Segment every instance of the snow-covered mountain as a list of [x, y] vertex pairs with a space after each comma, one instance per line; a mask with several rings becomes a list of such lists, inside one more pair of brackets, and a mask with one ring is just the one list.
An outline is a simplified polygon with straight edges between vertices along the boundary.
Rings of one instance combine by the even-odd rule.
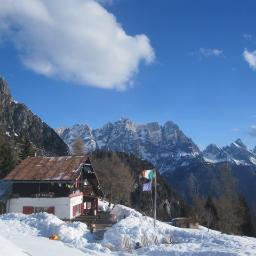
[[206, 147], [206, 149], [202, 152], [203, 154], [204, 159], [206, 162], [213, 163], [224, 162], [228, 160], [229, 160], [229, 156], [227, 152], [226, 152], [221, 148], [219, 147], [215, 144], [211, 144]]
[[75, 125], [71, 128], [61, 129], [56, 129], [61, 138], [71, 147], [78, 136], [84, 140], [87, 153], [97, 149], [101, 149], [117, 151], [131, 153], [135, 154], [143, 159], [147, 160], [157, 166], [160, 172], [170, 171], [178, 165], [186, 165], [190, 161], [195, 159], [200, 155], [200, 151], [196, 144], [182, 132], [176, 124], [170, 121], [162, 125], [156, 122], [144, 124], [137, 124], [128, 119], [123, 118], [118, 121], [112, 123], [108, 123], [101, 128], [94, 130], [87, 125]]
[[91, 152], [95, 150], [97, 148], [95, 139], [94, 137], [92, 128], [85, 124], [77, 124], [70, 128], [64, 128], [54, 129], [71, 149], [74, 142], [78, 137], [83, 139], [85, 146], [87, 152]]
[[229, 154], [230, 154], [233, 160], [234, 161], [235, 161], [237, 165], [256, 165], [256, 154], [249, 150], [248, 149], [244, 143], [239, 139], [238, 139], [229, 146], [222, 148]]
[[60, 136], [69, 146], [72, 150], [72, 145], [76, 138], [81, 137], [84, 141], [88, 152], [101, 149], [131, 153], [154, 164], [171, 186], [189, 202], [191, 193], [188, 189], [193, 179], [197, 185], [200, 195], [204, 196], [210, 193], [218, 193], [213, 189], [209, 193], [209, 189], [214, 181], [219, 185], [218, 174], [225, 166], [229, 166], [235, 179], [237, 180], [237, 187], [240, 193], [245, 196], [248, 203], [252, 206], [255, 202], [254, 196], [256, 192], [256, 153], [248, 149], [240, 139], [222, 148], [212, 144], [202, 151], [198, 147], [191, 139], [187, 137], [175, 123], [169, 121], [162, 125], [156, 122], [144, 124], [137, 124], [130, 120], [124, 118], [112, 123], [108, 123], [101, 128], [95, 130], [87, 125], [75, 125], [70, 128], [56, 130]]
[[197, 191], [201, 196], [214, 195], [219, 192], [219, 188], [221, 185], [220, 177], [223, 170], [228, 167], [231, 172], [236, 184], [236, 188], [240, 194], [244, 196], [250, 207], [254, 207], [255, 203], [256, 185], [256, 154], [252, 151], [248, 149], [240, 139], [237, 139], [236, 141], [225, 147], [221, 148], [213, 144], [209, 145], [201, 154], [203, 158], [203, 161], [195, 161], [189, 165], [184, 167], [182, 166], [177, 167], [173, 172], [166, 172], [163, 174], [171, 186], [183, 196], [190, 203], [192, 199], [191, 194], [191, 187], [196, 187]]
[[211, 144], [202, 152], [205, 161], [211, 163], [231, 162], [232, 163], [238, 165], [255, 165], [256, 167], [256, 156], [255, 152], [252, 151], [247, 148], [245, 144], [240, 140], [242, 139], [237, 139], [236, 141], [232, 143], [228, 146], [221, 148], [220, 149], [217, 145]]
[[108, 123], [101, 128], [97, 129], [93, 129], [86, 124], [77, 124], [70, 128], [60, 128], [55, 130], [60, 136], [69, 146], [72, 150], [72, 145], [78, 137], [83, 138], [87, 152], [91, 152], [97, 149], [101, 149], [132, 153], [154, 164], [161, 173], [170, 172], [181, 166], [187, 166], [194, 162], [202, 162], [214, 164], [216, 163], [229, 162], [236, 165], [251, 165], [256, 166], [256, 153], [248, 149], [239, 138], [228, 146], [221, 148], [214, 144], [210, 144], [204, 151], [200, 151], [197, 145], [183, 133], [181, 129], [173, 122], [169, 121], [162, 125], [157, 122], [153, 122], [145, 124], [137, 124], [127, 118], [123, 118], [118, 121]]

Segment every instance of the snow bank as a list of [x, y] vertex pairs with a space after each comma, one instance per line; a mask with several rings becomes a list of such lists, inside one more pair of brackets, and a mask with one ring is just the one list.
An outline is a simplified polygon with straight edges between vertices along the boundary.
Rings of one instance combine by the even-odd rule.
[[31, 236], [37, 236], [48, 237], [53, 233], [58, 235], [61, 241], [68, 245], [79, 249], [88, 252], [88, 250], [95, 250], [99, 252], [109, 252], [108, 248], [104, 248], [99, 244], [90, 243], [93, 238], [91, 234], [87, 228], [86, 224], [79, 222], [67, 223], [59, 219], [54, 215], [46, 213], [41, 213], [26, 215], [19, 213], [12, 213], [0, 216], [0, 229], [5, 229], [5, 233], [9, 236], [14, 233], [19, 233], [23, 235]]
[[[202, 256], [215, 255], [222, 256], [239, 255], [256, 255], [256, 239], [254, 238], [235, 236], [223, 234], [217, 231], [210, 230], [209, 233], [206, 228], [201, 227], [200, 229], [185, 229], [174, 227], [159, 221], [156, 222], [156, 227], [153, 226], [153, 219], [142, 215], [134, 210], [123, 206], [117, 205], [113, 210], [118, 216], [120, 218], [125, 214], [126, 216], [105, 233], [102, 244], [107, 246], [115, 251], [126, 250], [130, 251], [139, 255], [177, 255], [198, 255]], [[143, 247], [137, 250], [134, 250], [136, 242], [139, 242]], [[170, 244], [170, 239], [172, 240], [172, 244]]]
[[85, 223], [77, 222], [67, 224], [67, 223], [61, 220], [54, 215], [45, 213], [40, 213], [28, 215], [17, 213], [10, 213], [12, 214], [7, 214], [0, 217], [0, 221], [4, 221], [11, 224], [19, 227], [20, 231], [33, 233], [41, 236], [48, 237], [54, 233], [60, 237], [62, 241], [66, 242], [70, 242], [81, 238], [86, 236], [89, 232]]
[[125, 249], [134, 248], [136, 243], [138, 242], [143, 245], [151, 245], [155, 243], [165, 243], [170, 241], [170, 226], [163, 223], [159, 221], [156, 229], [154, 229], [153, 224], [153, 219], [142, 215], [142, 214], [130, 208], [120, 205], [116, 205], [110, 213], [116, 214], [119, 222], [106, 232], [104, 236], [103, 244], [109, 246], [115, 250], [120, 250]]
[[111, 214], [117, 215], [116, 216], [118, 221], [119, 221], [129, 216], [140, 217], [142, 217], [142, 214], [131, 208], [121, 205], [115, 205], [113, 209], [111, 210]]

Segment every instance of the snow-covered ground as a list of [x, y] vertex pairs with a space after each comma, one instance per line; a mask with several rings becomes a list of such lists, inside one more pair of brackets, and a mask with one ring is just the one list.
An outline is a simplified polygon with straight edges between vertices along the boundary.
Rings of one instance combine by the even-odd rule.
[[[86, 225], [80, 222], [66, 223], [62, 221], [53, 215], [45, 213], [41, 213], [37, 214], [28, 215], [20, 214], [8, 214], [0, 216], [0, 239], [6, 239], [17, 246], [22, 251], [27, 252], [23, 255], [44, 256], [54, 256], [58, 255], [65, 256], [96, 255], [103, 255], [108, 254], [110, 250], [98, 244], [92, 242], [93, 238]], [[12, 252], [12, 250], [7, 254], [1, 251], [2, 249], [0, 245], [0, 256], [16, 256], [16, 252]], [[60, 241], [49, 240], [49, 237], [53, 234], [58, 234]]]
[[[256, 256], [256, 239], [254, 238], [226, 235], [216, 231], [208, 230], [202, 227], [198, 230], [192, 229], [180, 229], [161, 222], [157, 222], [156, 228], [153, 227], [153, 220], [128, 207], [117, 205], [111, 212], [116, 214], [119, 222], [106, 232], [102, 241], [94, 241], [93, 237], [88, 230], [86, 225], [80, 222], [72, 223], [65, 223], [53, 215], [42, 213], [30, 215], [16, 214], [8, 214], [0, 216], [0, 255], [3, 256], [54, 256], [58, 255], [65, 256], [98, 255], [151, 255], [162, 256], [173, 255], [180, 256], [197, 255], [204, 256], [208, 255], [219, 256], [230, 256], [241, 255]], [[53, 232], [59, 236], [60, 241], [53, 241], [48, 238]], [[138, 241], [142, 247], [136, 250], [133, 248]]]

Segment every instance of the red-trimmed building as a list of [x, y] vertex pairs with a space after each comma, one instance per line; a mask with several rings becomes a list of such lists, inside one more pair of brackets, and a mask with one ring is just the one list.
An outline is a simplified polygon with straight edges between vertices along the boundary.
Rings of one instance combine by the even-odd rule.
[[45, 212], [52, 213], [61, 219], [72, 219], [83, 214], [95, 214], [98, 210], [98, 198], [103, 197], [103, 192], [101, 188], [96, 174], [88, 157], [84, 156], [65, 156], [61, 157], [29, 157], [24, 160], [12, 171], [3, 180], [11, 185], [11, 193], [6, 203], [6, 212], [21, 212], [27, 214], [38, 212]]

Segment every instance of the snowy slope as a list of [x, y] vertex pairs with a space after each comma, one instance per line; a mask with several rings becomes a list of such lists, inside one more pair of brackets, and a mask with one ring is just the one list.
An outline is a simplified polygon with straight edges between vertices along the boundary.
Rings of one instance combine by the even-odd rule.
[[[0, 216], [0, 237], [3, 237], [20, 248], [28, 254], [25, 255], [42, 256], [54, 256], [58, 255], [65, 256], [98, 255], [102, 255], [110, 251], [98, 244], [90, 243], [92, 237], [86, 225], [79, 222], [68, 224], [62, 221], [55, 216], [45, 213], [40, 213], [38, 214], [27, 215], [21, 214], [8, 214]], [[49, 236], [54, 233], [59, 235], [61, 241], [53, 241], [49, 240]], [[0, 254], [2, 256], [16, 256], [16, 254], [11, 255], [9, 254]]]
[[6, 256], [4, 255], [17, 256], [25, 256], [29, 254], [25, 254], [25, 251], [17, 246], [9, 240], [1, 236], [0, 237], [0, 255]]
[[[159, 221], [157, 221], [156, 228], [153, 227], [153, 220], [150, 218], [142, 215], [135, 211], [123, 206], [117, 206], [116, 212], [117, 210], [119, 216], [126, 215], [126, 218], [123, 219], [105, 234], [103, 244], [111, 244], [115, 250], [121, 249], [122, 241], [127, 236], [132, 249], [137, 241], [142, 244], [146, 242], [150, 245], [135, 251], [137, 254], [150, 255], [179, 255], [198, 255], [202, 256], [217, 255], [256, 255], [256, 239], [254, 238], [235, 236], [223, 234], [217, 231], [209, 230], [201, 226], [200, 229], [183, 229], [174, 227]], [[171, 238], [173, 242], [173, 245], [166, 244], [166, 242]], [[153, 245], [156, 240], [158, 245]]]
[[16, 234], [18, 235], [13, 235], [8, 238], [8, 240], [0, 235], [0, 255], [3, 256], [54, 256], [58, 255], [65, 256], [77, 256], [94, 255], [90, 253], [86, 254], [76, 248], [72, 248], [58, 241], [50, 241], [48, 238], [40, 237], [23, 236], [20, 234]]
[[[119, 222], [106, 232], [102, 241], [95, 242], [92, 236], [87, 229], [86, 225], [78, 222], [69, 224], [62, 221], [52, 215], [44, 213], [27, 216], [22, 214], [9, 214], [0, 216], [0, 256], [23, 256], [27, 255], [38, 256], [54, 256], [58, 255], [65, 256], [98, 255], [158, 255], [162, 256], [173, 255], [179, 256], [184, 255], [188, 255], [192, 256], [197, 255], [204, 256], [208, 255], [223, 256], [240, 256], [245, 255], [250, 256], [255, 255], [256, 249], [256, 238], [242, 237], [222, 234], [219, 232], [210, 230], [209, 232], [203, 227], [197, 230], [176, 228], [162, 222], [157, 221], [156, 229], [153, 226], [153, 221], [151, 218], [144, 216], [132, 209], [121, 205], [116, 205], [112, 211], [117, 215]], [[53, 233], [57, 233], [61, 241], [52, 241], [47, 238]], [[134, 248], [136, 242], [140, 242], [144, 246], [136, 251]], [[173, 243], [168, 245], [171, 237]]]

